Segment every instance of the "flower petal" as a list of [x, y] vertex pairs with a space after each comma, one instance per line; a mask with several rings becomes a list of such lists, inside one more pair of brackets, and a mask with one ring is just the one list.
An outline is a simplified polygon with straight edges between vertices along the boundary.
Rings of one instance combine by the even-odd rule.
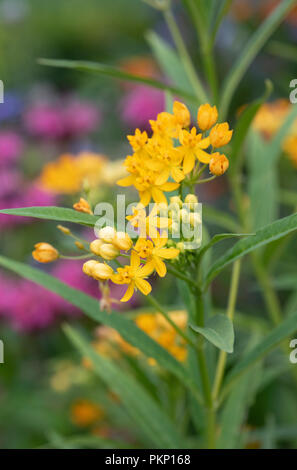
[[179, 183], [181, 181], [185, 178], [184, 172], [179, 168], [177, 167], [172, 167], [171, 171], [171, 175], [175, 182]]
[[140, 202], [144, 207], [148, 205], [151, 199], [151, 191], [147, 190], [145, 191], [143, 191], [139, 192], [140, 200]]
[[208, 164], [210, 162], [211, 156], [211, 155], [204, 151], [200, 149], [197, 149], [196, 151], [196, 155], [198, 159], [201, 163]]
[[135, 180], [135, 176], [134, 175], [130, 175], [117, 181], [117, 185], [124, 187], [133, 185]]
[[210, 145], [210, 138], [208, 137], [203, 139], [199, 142], [199, 145], [198, 143], [199, 148], [204, 149], [208, 148]]
[[138, 289], [145, 295], [147, 295], [151, 292], [152, 288], [148, 281], [145, 280], [140, 278], [136, 278], [135, 280], [135, 284]]
[[175, 248], [158, 248], [157, 251], [157, 256], [158, 256], [164, 259], [171, 259], [176, 258], [179, 254], [180, 252], [181, 251]]
[[162, 190], [155, 187], [153, 187], [152, 190], [152, 196], [155, 202], [158, 203], [163, 203], [167, 204], [167, 200], [166, 197], [162, 191]]
[[195, 165], [195, 157], [193, 153], [191, 152], [187, 152], [185, 155], [183, 165], [183, 170], [185, 174], [187, 174], [191, 172]]
[[135, 286], [133, 282], [131, 282], [128, 287], [125, 294], [124, 295], [120, 300], [122, 302], [126, 302], [130, 300], [133, 295]]
[[167, 167], [162, 171], [161, 172], [155, 181], [155, 184], [158, 186], [163, 184], [166, 183], [170, 175], [170, 168]]
[[164, 277], [166, 275], [167, 271], [166, 265], [165, 264], [158, 256], [154, 256], [153, 259], [154, 264], [156, 271], [160, 277]]

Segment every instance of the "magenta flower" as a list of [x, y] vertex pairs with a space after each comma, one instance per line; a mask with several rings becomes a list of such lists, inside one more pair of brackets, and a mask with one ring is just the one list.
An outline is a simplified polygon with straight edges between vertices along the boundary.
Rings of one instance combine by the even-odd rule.
[[13, 163], [20, 157], [23, 151], [23, 141], [21, 137], [17, 133], [10, 131], [5, 131], [0, 133], [0, 164], [1, 166]]
[[120, 106], [120, 111], [121, 117], [124, 123], [131, 127], [139, 127], [143, 129], [147, 126], [150, 119], [156, 119], [158, 113], [164, 111], [165, 103], [164, 92], [144, 86], [136, 86], [123, 97]]

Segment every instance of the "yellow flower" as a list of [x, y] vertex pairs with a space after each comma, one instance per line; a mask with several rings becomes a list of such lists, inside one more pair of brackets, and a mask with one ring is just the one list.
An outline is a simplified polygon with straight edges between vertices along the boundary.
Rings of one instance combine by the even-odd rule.
[[104, 414], [104, 410], [96, 404], [89, 401], [90, 400], [81, 399], [76, 402], [72, 405], [71, 412], [71, 417], [74, 424], [81, 427], [86, 427], [103, 418]]
[[148, 136], [146, 131], [141, 132], [138, 128], [135, 131], [135, 135], [128, 135], [127, 137], [129, 141], [130, 144], [135, 152], [136, 152], [143, 149], [148, 140]]
[[134, 249], [138, 256], [147, 260], [147, 264], [146, 265], [147, 269], [151, 268], [151, 272], [156, 271], [160, 277], [164, 277], [167, 272], [166, 264], [164, 263], [163, 259], [174, 259], [179, 255], [180, 251], [175, 248], [165, 248], [166, 243], [167, 245], [168, 238], [164, 236], [159, 236], [152, 241], [147, 239], [139, 238], [135, 245]]
[[127, 284], [128, 286], [127, 290], [125, 294], [120, 300], [124, 302], [128, 301], [133, 295], [135, 289], [139, 289], [144, 295], [148, 295], [151, 291], [151, 286], [148, 281], [144, 280], [151, 272], [151, 268], [146, 266], [148, 265], [142, 266], [140, 264], [140, 258], [132, 252], [130, 261], [130, 265], [125, 266], [117, 269], [117, 273], [111, 277], [112, 282], [116, 284]]
[[204, 104], [199, 107], [197, 116], [197, 120], [199, 128], [203, 131], [209, 130], [217, 121], [218, 117], [218, 112], [216, 106], [211, 107], [209, 104]]
[[218, 152], [212, 154], [212, 157], [209, 163], [209, 167], [210, 171], [213, 175], [219, 176], [225, 173], [227, 170], [229, 166], [229, 161], [225, 155]]
[[168, 182], [161, 184], [157, 184], [158, 172], [142, 170], [137, 176], [131, 175], [117, 182], [119, 186], [127, 186], [134, 185], [137, 190], [138, 190], [140, 198], [140, 202], [143, 206], [147, 206], [152, 199], [157, 203], [163, 203], [167, 204], [167, 199], [163, 192], [169, 192], [173, 191], [179, 187], [179, 184], [174, 182]]
[[146, 164], [149, 169], [153, 171], [157, 171], [158, 173], [155, 181], [157, 185], [161, 185], [165, 183], [171, 177], [175, 182], [180, 183], [185, 177], [185, 175], [181, 168], [181, 164], [183, 157], [182, 153], [176, 148], [165, 147], [161, 148], [159, 153], [155, 155], [155, 158], [147, 161]]
[[44, 166], [40, 178], [40, 183], [43, 188], [54, 193], [69, 194], [73, 194], [79, 192], [81, 189], [84, 181], [88, 181], [88, 184], [92, 187], [98, 184], [101, 180], [102, 170], [107, 161], [103, 155], [87, 153], [83, 152], [76, 157], [70, 154], [61, 155], [56, 161], [50, 162]]
[[191, 118], [190, 113], [188, 109], [183, 103], [176, 101], [173, 104], [173, 113], [175, 117], [177, 122], [180, 126], [185, 128], [190, 126]]
[[203, 163], [209, 163], [210, 157], [208, 153], [203, 150], [208, 148], [210, 144], [209, 138], [202, 138], [202, 134], [197, 134], [196, 128], [194, 126], [190, 132], [182, 129], [179, 135], [179, 140], [181, 144], [180, 150], [184, 159], [183, 164], [183, 169], [186, 174], [192, 171], [195, 165], [196, 158]]
[[54, 261], [59, 257], [59, 253], [58, 252], [53, 246], [49, 244], [44, 242], [41, 242], [34, 245], [35, 249], [32, 253], [33, 258], [37, 261], [41, 263], [48, 263]]
[[87, 275], [97, 280], [106, 280], [110, 279], [113, 274], [113, 269], [107, 264], [98, 262], [94, 260], [90, 260], [86, 262], [85, 262], [83, 266], [83, 272]]
[[159, 217], [158, 215], [160, 207], [155, 204], [152, 209], [148, 216], [146, 216], [146, 212], [144, 207], [140, 203], [137, 207], [133, 207], [132, 211], [132, 215], [127, 216], [126, 219], [129, 220], [132, 226], [133, 227], [138, 230], [138, 236], [141, 238], [145, 238], [148, 236], [151, 238], [157, 238], [158, 234], [159, 233], [157, 229], [166, 229], [171, 226], [172, 222], [168, 217]]
[[89, 204], [84, 198], [80, 198], [80, 200], [72, 206], [77, 211], [90, 214], [94, 214], [93, 213]]
[[232, 137], [233, 131], [229, 129], [229, 124], [226, 122], [221, 124], [217, 124], [211, 131], [209, 136], [211, 145], [215, 148], [218, 148], [224, 146], [229, 143]]

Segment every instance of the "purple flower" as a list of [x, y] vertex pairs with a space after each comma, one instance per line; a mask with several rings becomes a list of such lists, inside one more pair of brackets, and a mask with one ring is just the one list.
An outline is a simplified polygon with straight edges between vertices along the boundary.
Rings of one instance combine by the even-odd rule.
[[17, 94], [10, 92], [9, 92], [5, 89], [4, 99], [4, 103], [1, 103], [0, 108], [0, 121], [4, 121], [6, 120], [13, 119], [19, 115], [21, 113], [22, 109], [22, 102], [20, 98]]
[[9, 163], [15, 162], [20, 156], [23, 150], [23, 140], [19, 135], [14, 132], [10, 131], [0, 132], [0, 166], [6, 165]]
[[128, 126], [144, 128], [148, 126], [148, 120], [156, 118], [158, 113], [164, 111], [165, 103], [164, 92], [144, 86], [136, 86], [124, 96], [121, 102], [120, 107], [121, 118]]
[[34, 136], [49, 139], [63, 139], [86, 134], [94, 130], [101, 121], [101, 114], [98, 109], [91, 104], [79, 101], [68, 101], [66, 100], [58, 104], [44, 104], [36, 105], [25, 113], [24, 118], [24, 125], [28, 132]]

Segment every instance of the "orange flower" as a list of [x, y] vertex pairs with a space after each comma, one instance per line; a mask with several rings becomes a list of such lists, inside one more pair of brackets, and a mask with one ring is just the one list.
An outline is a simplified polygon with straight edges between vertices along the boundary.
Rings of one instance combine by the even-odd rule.
[[35, 249], [32, 253], [33, 258], [37, 261], [41, 263], [48, 263], [56, 260], [59, 256], [59, 254], [57, 250], [51, 245], [47, 243], [41, 242], [34, 245]]
[[79, 202], [75, 203], [73, 206], [73, 208], [77, 211], [90, 214], [94, 214], [93, 213], [89, 204], [84, 198], [80, 198]]
[[213, 175], [220, 176], [226, 172], [229, 166], [229, 161], [225, 155], [218, 152], [217, 152], [213, 154], [212, 153], [212, 157], [210, 161], [209, 166], [210, 171]]

